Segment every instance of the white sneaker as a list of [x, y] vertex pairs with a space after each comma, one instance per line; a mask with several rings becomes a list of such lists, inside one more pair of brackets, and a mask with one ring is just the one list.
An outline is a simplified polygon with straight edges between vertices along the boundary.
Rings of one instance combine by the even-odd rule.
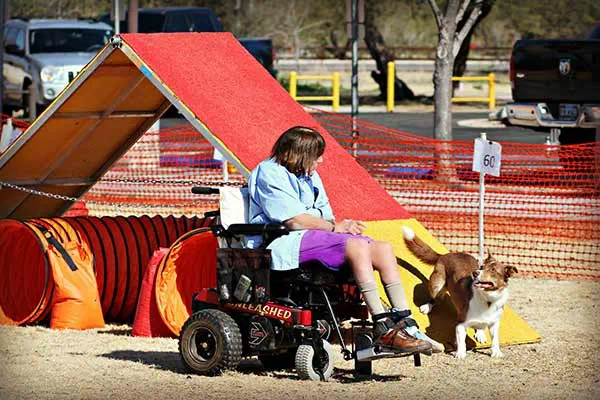
[[415, 326], [411, 326], [404, 329], [406, 333], [412, 336], [417, 339], [429, 342], [432, 346], [432, 353], [439, 353], [444, 352], [446, 346], [432, 339], [420, 330]]

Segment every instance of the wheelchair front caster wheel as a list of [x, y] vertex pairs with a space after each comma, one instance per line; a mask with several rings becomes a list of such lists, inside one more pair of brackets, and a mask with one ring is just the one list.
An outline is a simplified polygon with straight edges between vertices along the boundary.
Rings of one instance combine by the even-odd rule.
[[[299, 346], [296, 353], [295, 362], [296, 370], [300, 378], [302, 379], [315, 381], [326, 380], [330, 378], [333, 372], [334, 364], [334, 355], [333, 350], [329, 342], [322, 340], [322, 345], [323, 349], [321, 357], [316, 357], [314, 346], [304, 344]], [[322, 378], [320, 373], [322, 373]]]

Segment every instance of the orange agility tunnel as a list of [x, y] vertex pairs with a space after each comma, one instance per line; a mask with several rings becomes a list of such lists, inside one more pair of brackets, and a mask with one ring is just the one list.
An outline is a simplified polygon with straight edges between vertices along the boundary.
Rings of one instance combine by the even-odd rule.
[[167, 337], [172, 336], [172, 332], [163, 321], [159, 313], [156, 301], [156, 297], [154, 288], [156, 277], [157, 268], [169, 251], [169, 248], [160, 248], [154, 252], [148, 264], [144, 274], [132, 328], [132, 335], [143, 337]]
[[54, 288], [50, 263], [45, 251], [40, 234], [35, 228], [17, 220], [0, 220], [0, 323], [4, 325], [22, 325], [35, 323], [43, 319], [49, 311], [49, 307]]
[[190, 232], [177, 240], [170, 248], [168, 252], [162, 259], [157, 269], [154, 289], [157, 309], [163, 323], [169, 330], [172, 336], [178, 336], [182, 326], [191, 314], [191, 306], [193, 295], [203, 288], [216, 287], [216, 251], [218, 247], [217, 239], [209, 229], [201, 228]]
[[107, 321], [129, 322], [133, 319], [146, 267], [154, 251], [162, 247], [168, 247], [180, 236], [191, 230], [210, 224], [211, 219], [179, 217], [144, 217], [76, 217], [31, 219], [24, 222], [13, 220], [0, 220], [0, 280], [2, 287], [0, 291], [0, 324], [15, 325], [27, 325], [42, 321], [49, 316], [55, 297], [55, 281], [53, 273], [59, 258], [51, 259], [48, 250], [51, 246], [46, 242], [42, 229], [46, 230], [62, 245], [73, 243], [90, 253], [89, 263], [97, 288], [102, 314]]

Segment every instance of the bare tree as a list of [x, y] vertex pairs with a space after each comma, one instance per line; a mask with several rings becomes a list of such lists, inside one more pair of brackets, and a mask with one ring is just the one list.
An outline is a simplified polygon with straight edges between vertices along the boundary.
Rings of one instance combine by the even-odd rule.
[[[490, 12], [494, 4], [495, 0], [484, 0], [482, 5], [481, 12], [477, 18], [471, 29], [465, 38], [455, 59], [453, 70], [453, 77], [463, 77], [466, 70], [466, 65], [470, 50], [471, 41], [475, 30], [479, 24]], [[457, 26], [457, 30], [461, 30], [467, 20], [463, 19]], [[458, 88], [460, 81], [453, 81], [453, 91]], [[466, 12], [469, 13], [470, 10]]]
[[[434, 88], [434, 102], [435, 106], [434, 117], [434, 137], [439, 139], [452, 140], [452, 115], [451, 111], [452, 91], [452, 75], [456, 57], [466, 36], [471, 30], [482, 11], [483, 0], [448, 0], [443, 13], [438, 6], [437, 0], [428, 0], [438, 28], [438, 41], [435, 60], [435, 69], [433, 78]], [[467, 14], [471, 1], [473, 1], [471, 12]], [[460, 22], [464, 21], [461, 29], [457, 29]]]
[[[375, 22], [374, 8], [372, 3], [365, 6], [365, 36], [364, 40], [370, 53], [376, 64], [376, 70], [371, 72], [372, 77], [378, 85], [380, 89], [380, 97], [386, 99], [388, 74], [387, 65], [391, 60], [392, 63], [395, 59], [394, 54], [386, 44], [382, 35]], [[394, 86], [395, 100], [414, 100], [415, 96], [412, 90], [407, 86], [405, 82], [400, 79], [395, 74], [394, 79]]]
[[[264, 10], [268, 13], [270, 11], [272, 20], [277, 21], [277, 25], [273, 26], [272, 30], [266, 32], [266, 36], [270, 36], [279, 38], [284, 46], [293, 48], [294, 53], [294, 57], [296, 61], [296, 70], [299, 70], [299, 61], [302, 49], [311, 42], [310, 32], [319, 28], [324, 25], [326, 25], [328, 21], [324, 19], [316, 19], [312, 18], [310, 7], [305, 7], [305, 3], [294, 0], [290, 0], [286, 3], [278, 2], [282, 4], [269, 10]], [[287, 3], [287, 7], [283, 6]]]

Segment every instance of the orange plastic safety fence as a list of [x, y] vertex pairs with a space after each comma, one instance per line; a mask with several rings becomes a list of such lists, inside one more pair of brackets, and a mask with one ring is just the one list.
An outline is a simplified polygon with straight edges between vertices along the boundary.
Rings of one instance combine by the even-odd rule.
[[[144, 134], [136, 144], [119, 160], [111, 168], [104, 176], [83, 198], [92, 215], [109, 215], [126, 214], [141, 215], [151, 211], [156, 214], [195, 215], [217, 208], [217, 196], [191, 194], [191, 186], [212, 185], [222, 184], [224, 177], [223, 162], [215, 157], [214, 148], [189, 123], [158, 130], [151, 130]], [[241, 174], [229, 166], [226, 173], [228, 182], [233, 185], [246, 181]], [[110, 202], [114, 206], [98, 205], [93, 201]]]
[[[540, 145], [504, 142], [502, 146], [501, 172], [499, 178], [486, 174], [484, 207], [485, 211], [485, 249], [501, 260], [515, 265], [523, 275], [580, 278], [600, 281], [600, 143], [565, 146]], [[451, 251], [463, 251], [473, 254], [478, 253], [479, 193], [479, 173], [472, 171], [474, 141], [441, 141], [425, 138], [360, 121], [353, 132], [351, 119], [338, 114], [318, 113], [314, 116], [388, 191]]]
[[[564, 146], [544, 145], [502, 142], [502, 164], [499, 178], [487, 175], [485, 181], [485, 249], [499, 259], [516, 266], [522, 275], [600, 280], [600, 143]], [[440, 141], [357, 120], [354, 129], [351, 119], [346, 116], [312, 110], [314, 116], [357, 160], [373, 177], [451, 251], [463, 251], [476, 255], [478, 251], [479, 175], [472, 171], [473, 141]], [[223, 179], [222, 163], [215, 158], [212, 146], [189, 123], [146, 133], [83, 198], [92, 215], [134, 214], [197, 215], [217, 207], [217, 197], [191, 194], [190, 187], [196, 185], [220, 184]], [[234, 185], [245, 181], [237, 171], [228, 170], [229, 182]], [[114, 206], [97, 205], [90, 199], [111, 202]]]

